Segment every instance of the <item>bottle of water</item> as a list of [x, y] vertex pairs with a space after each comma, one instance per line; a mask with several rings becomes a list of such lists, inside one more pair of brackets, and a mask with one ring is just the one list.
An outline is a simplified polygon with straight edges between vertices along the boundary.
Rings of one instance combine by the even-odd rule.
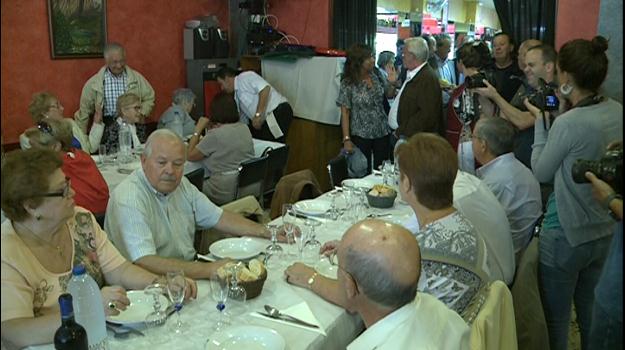
[[67, 290], [73, 296], [74, 304], [75, 320], [86, 329], [88, 337], [89, 349], [94, 350], [107, 349], [107, 336], [104, 311], [101, 293], [97, 283], [86, 272], [85, 265], [75, 265], [72, 271], [73, 275], [68, 284]]
[[54, 338], [54, 345], [57, 350], [88, 350], [88, 339], [86, 331], [80, 324], [76, 323], [72, 303], [72, 296], [66, 293], [60, 295], [58, 299], [60, 305], [61, 319], [62, 324], [55, 333]]
[[130, 126], [126, 121], [122, 121], [122, 123], [119, 128], [119, 135], [118, 133], [119, 141], [119, 153], [118, 157], [119, 157], [121, 163], [128, 163], [132, 161], [132, 134]]

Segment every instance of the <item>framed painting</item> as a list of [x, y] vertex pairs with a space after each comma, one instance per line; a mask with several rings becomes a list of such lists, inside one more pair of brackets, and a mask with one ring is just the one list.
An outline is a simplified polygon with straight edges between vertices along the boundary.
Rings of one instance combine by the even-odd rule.
[[103, 56], [103, 49], [106, 43], [106, 4], [105, 0], [48, 0], [48, 10], [51, 53], [53, 59], [74, 58], [90, 58]]

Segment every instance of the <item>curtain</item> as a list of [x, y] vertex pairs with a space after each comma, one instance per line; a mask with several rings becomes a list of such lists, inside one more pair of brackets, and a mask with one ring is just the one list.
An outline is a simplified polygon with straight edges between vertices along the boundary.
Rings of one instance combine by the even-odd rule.
[[377, 28], [377, 19], [376, 0], [333, 0], [333, 47], [339, 49], [347, 49], [353, 44], [358, 43], [365, 44], [374, 47], [375, 43], [375, 36]]
[[528, 39], [537, 39], [545, 43], [553, 46], [555, 42], [555, 27], [556, 5], [557, 1], [551, 0], [494, 0], [494, 4], [498, 15], [503, 32], [508, 33], [512, 38], [516, 44], [517, 49], [520, 43]]

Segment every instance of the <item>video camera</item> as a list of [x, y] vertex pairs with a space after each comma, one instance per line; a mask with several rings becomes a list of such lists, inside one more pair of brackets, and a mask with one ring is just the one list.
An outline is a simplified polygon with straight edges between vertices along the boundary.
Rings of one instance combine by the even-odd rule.
[[496, 81], [494, 72], [490, 70], [483, 70], [485, 71], [480, 71], [476, 74], [469, 76], [465, 77], [465, 83], [467, 89], [480, 88], [487, 87], [483, 81], [483, 80], [487, 80], [492, 86], [496, 85]]
[[623, 155], [623, 150], [621, 146], [619, 149], [608, 151], [600, 160], [596, 161], [578, 159], [573, 165], [571, 170], [573, 179], [576, 183], [586, 183], [590, 181], [585, 176], [585, 172], [589, 171], [596, 175], [600, 179], [609, 184], [618, 194], [622, 194], [622, 188], [623, 182], [622, 177]]
[[557, 111], [559, 108], [559, 101], [556, 95], [554, 86], [550, 84], [546, 83], [545, 79], [539, 78], [538, 87], [532, 92], [527, 94], [523, 97], [528, 99], [530, 103], [538, 108], [542, 111]]

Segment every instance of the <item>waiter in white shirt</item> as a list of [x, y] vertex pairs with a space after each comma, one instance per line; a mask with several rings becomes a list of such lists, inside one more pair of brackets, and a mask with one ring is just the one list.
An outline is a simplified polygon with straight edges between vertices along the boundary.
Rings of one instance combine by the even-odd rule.
[[252, 71], [239, 72], [229, 67], [222, 67], [216, 74], [217, 79], [223, 91], [233, 94], [238, 107], [241, 122], [250, 126], [250, 130], [254, 138], [284, 143], [293, 115], [292, 109], [286, 98], [273, 88], [259, 75]]

